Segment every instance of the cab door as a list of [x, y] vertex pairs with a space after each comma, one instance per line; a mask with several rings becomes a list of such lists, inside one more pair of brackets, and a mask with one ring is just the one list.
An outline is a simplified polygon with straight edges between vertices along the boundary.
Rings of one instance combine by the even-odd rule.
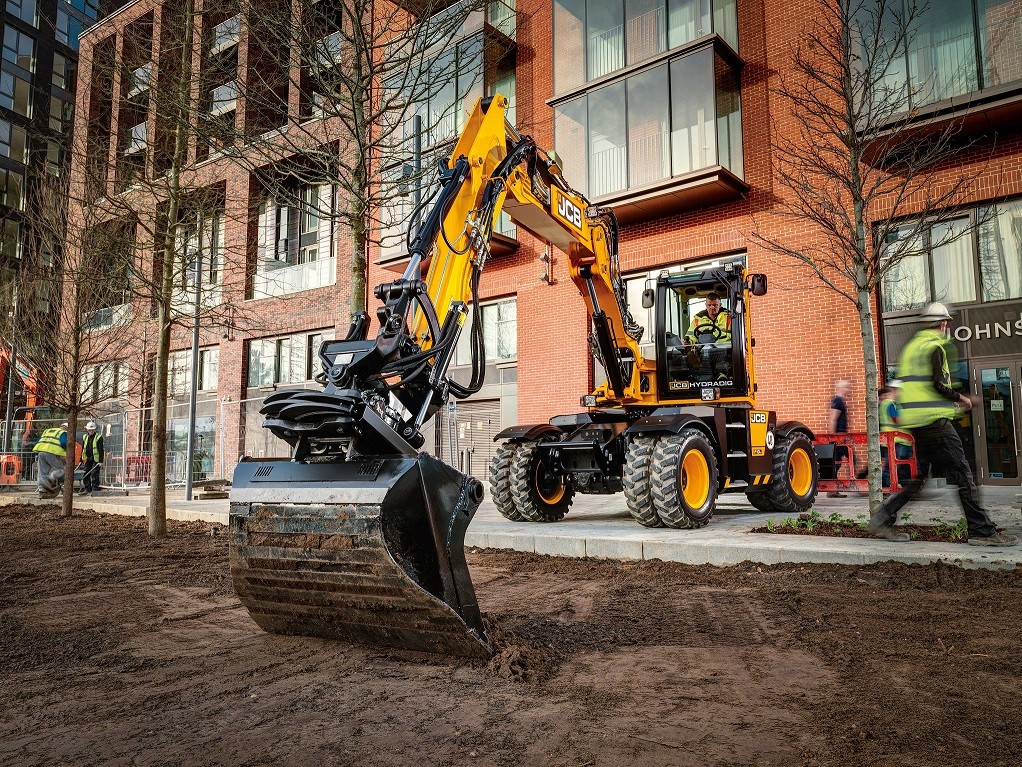
[[1019, 433], [1022, 428], [1022, 364], [1018, 361], [976, 362], [973, 367], [973, 391], [982, 398], [981, 406], [977, 406], [974, 411], [976, 422], [976, 452], [977, 466], [980, 471], [980, 480], [983, 484], [1019, 486]]

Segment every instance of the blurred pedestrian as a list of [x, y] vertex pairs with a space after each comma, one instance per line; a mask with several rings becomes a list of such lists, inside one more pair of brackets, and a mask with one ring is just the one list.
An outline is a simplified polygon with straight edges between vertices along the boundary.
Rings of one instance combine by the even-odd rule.
[[[901, 385], [900, 381], [896, 379], [891, 381], [879, 391], [879, 419], [880, 433], [902, 431], [900, 424], [900, 408], [897, 401], [897, 395]], [[895, 459], [900, 460], [907, 460], [913, 455], [912, 440], [899, 436], [894, 438], [895, 446]], [[881, 444], [881, 454], [883, 470], [882, 485], [886, 488], [890, 486], [890, 467], [888, 463], [888, 450], [886, 444]], [[902, 486], [911, 478], [910, 466], [898, 464], [897, 469], [898, 484]]]
[[40, 498], [48, 499], [55, 498], [65, 475], [64, 464], [68, 442], [67, 428], [68, 424], [64, 422], [60, 427], [54, 427], [44, 430], [33, 448], [33, 452], [38, 455], [38, 468], [37, 491]]
[[97, 433], [97, 424], [93, 421], [89, 421], [86, 425], [86, 431], [82, 438], [82, 456], [84, 472], [80, 494], [86, 495], [100, 490], [100, 473], [104, 457], [104, 439], [101, 433]]
[[968, 525], [968, 543], [974, 545], [1009, 546], [1018, 544], [1017, 536], [1000, 533], [975, 498], [976, 489], [960, 438], [952, 422], [964, 411], [971, 409], [974, 403], [968, 396], [955, 392], [949, 370], [955, 359], [955, 349], [948, 336], [952, 316], [944, 304], [932, 303], [921, 312], [920, 318], [925, 324], [902, 350], [897, 374], [902, 383], [899, 396], [900, 413], [899, 424], [914, 436], [919, 475], [905, 484], [905, 489], [884, 501], [868, 523], [868, 529], [876, 536], [894, 541], [908, 541], [910, 536], [894, 531], [898, 511], [920, 491], [932, 466], [943, 470], [948, 482], [957, 485], [960, 502]]
[[[851, 381], [843, 378], [835, 383], [834, 395], [830, 401], [828, 418], [830, 433], [835, 434], [846, 434], [848, 430], [848, 413], [847, 398], [851, 395], [853, 388]], [[836, 484], [841, 467], [848, 457], [848, 448], [837, 443], [834, 447], [834, 478]], [[828, 497], [835, 498], [843, 498], [847, 496], [836, 489], [828, 493]], [[853, 472], [849, 467], [849, 483]]]

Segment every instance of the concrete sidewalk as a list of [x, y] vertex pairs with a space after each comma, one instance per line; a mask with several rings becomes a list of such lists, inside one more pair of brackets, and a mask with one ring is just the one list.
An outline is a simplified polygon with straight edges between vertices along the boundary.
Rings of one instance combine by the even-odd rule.
[[[871, 539], [851, 539], [806, 535], [758, 534], [749, 530], [765, 526], [769, 518], [779, 522], [783, 515], [762, 513], [752, 508], [742, 495], [722, 495], [715, 517], [707, 527], [697, 530], [648, 529], [641, 526], [629, 517], [623, 496], [577, 496], [569, 514], [560, 522], [552, 524], [516, 523], [502, 518], [488, 499], [482, 504], [466, 535], [466, 546], [505, 549], [560, 556], [620, 559], [655, 559], [693, 564], [730, 565], [748, 561], [766, 564], [807, 563], [860, 565], [886, 561], [925, 564], [941, 561], [968, 568], [1012, 568], [1022, 563], [1022, 546], [1001, 548], [922, 542], [896, 543]], [[951, 522], [961, 518], [954, 487], [927, 491], [924, 498], [906, 507], [911, 523], [930, 524], [937, 520]], [[186, 502], [181, 491], [168, 492], [168, 519], [226, 524], [228, 520], [228, 500]], [[1022, 535], [1022, 510], [1013, 507], [1020, 488], [982, 488], [981, 501], [990, 511], [995, 522], [1010, 533]], [[147, 493], [74, 499], [76, 508], [133, 516], [144, 516], [148, 506]], [[815, 509], [825, 517], [837, 512], [847, 519], [866, 519], [866, 498], [833, 499], [820, 497]], [[0, 492], [0, 505], [12, 503], [40, 503], [29, 490]]]

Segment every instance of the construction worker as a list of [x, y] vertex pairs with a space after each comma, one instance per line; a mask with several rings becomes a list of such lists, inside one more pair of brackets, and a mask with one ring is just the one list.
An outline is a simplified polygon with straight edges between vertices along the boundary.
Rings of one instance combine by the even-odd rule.
[[97, 424], [93, 421], [89, 421], [86, 425], [86, 432], [82, 438], [82, 457], [84, 472], [82, 482], [81, 494], [86, 495], [100, 490], [100, 473], [104, 455], [104, 439], [102, 434], [97, 433]]
[[960, 501], [968, 526], [968, 543], [974, 545], [1009, 546], [1018, 544], [1017, 536], [1000, 533], [974, 497], [975, 487], [960, 438], [952, 422], [974, 405], [970, 398], [954, 391], [949, 369], [955, 359], [955, 349], [948, 336], [952, 316], [944, 304], [932, 303], [921, 312], [920, 319], [926, 324], [903, 348], [897, 374], [901, 382], [899, 401], [901, 412], [898, 425], [911, 432], [914, 438], [919, 475], [905, 484], [904, 490], [883, 502], [868, 524], [868, 530], [876, 536], [894, 541], [907, 541], [910, 537], [893, 529], [899, 510], [921, 490], [931, 466], [942, 469], [949, 483], [957, 485]]
[[[727, 378], [731, 375], [730, 357], [729, 352], [732, 340], [731, 329], [731, 315], [722, 310], [720, 295], [712, 291], [706, 297], [704, 310], [697, 313], [694, 317], [685, 338], [685, 343], [691, 347], [687, 356], [690, 367], [699, 369], [705, 365], [712, 368], [709, 372], [721, 378]], [[697, 352], [696, 346], [700, 347]]]
[[59, 427], [50, 428], [43, 431], [34, 447], [33, 452], [38, 454], [38, 470], [37, 491], [40, 498], [55, 498], [64, 478], [64, 464], [68, 442], [67, 425], [66, 421]]
[[[896, 379], [890, 381], [879, 393], [879, 417], [880, 433], [902, 431], [900, 424], [900, 408], [897, 401], [897, 396], [902, 382]], [[912, 457], [913, 449], [911, 440], [902, 436], [894, 437], [895, 445], [895, 457], [899, 460], [905, 460]], [[890, 486], [890, 468], [888, 464], [888, 454], [886, 444], [881, 444], [881, 453], [883, 472], [882, 483], [885, 488]], [[897, 465], [897, 475], [899, 484], [903, 486], [911, 477], [910, 468], [906, 465]]]

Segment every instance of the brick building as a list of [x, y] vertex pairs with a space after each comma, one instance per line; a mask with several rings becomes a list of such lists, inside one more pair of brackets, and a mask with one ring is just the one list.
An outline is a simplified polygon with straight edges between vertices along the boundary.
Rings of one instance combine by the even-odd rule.
[[[862, 357], [857, 315], [850, 303], [824, 288], [806, 267], [754, 244], [753, 231], [793, 245], [819, 236], [806, 224], [785, 223], [771, 214], [783, 192], [773, 174], [770, 135], [796, 129], [772, 92], [790, 64], [808, 16], [803, 7], [761, 0], [520, 0], [516, 8], [499, 1], [467, 23], [448, 50], [472, 81], [451, 89], [454, 111], [430, 106], [424, 154], [442, 154], [478, 94], [500, 92], [510, 95], [517, 127], [564, 157], [566, 178], [597, 203], [613, 206], [622, 224], [621, 262], [636, 310], [645, 280], [664, 270], [737, 258], [770, 277], [770, 292], [752, 306], [760, 404], [822, 430], [834, 380], [851, 378], [859, 390], [851, 406], [851, 428], [864, 429]], [[1017, 483], [1022, 361], [1022, 145], [1017, 127], [1022, 99], [1022, 65], [1012, 42], [1022, 36], [1022, 2], [974, 4], [964, 0], [944, 0], [931, 6], [898, 72], [916, 122], [931, 127], [955, 118], [972, 144], [946, 172], [949, 178], [971, 167], [977, 176], [946, 227], [961, 226], [969, 235], [949, 240], [944, 231], [929, 233], [874, 299], [882, 365], [892, 366], [911, 331], [917, 306], [942, 299], [958, 311], [959, 377], [985, 399], [965, 431], [982, 482]], [[302, 208], [281, 213], [262, 197], [253, 174], [211, 158], [206, 172], [225, 200], [221, 232], [208, 239], [222, 244], [221, 271], [210, 275], [220, 298], [246, 316], [248, 324], [226, 322], [203, 330], [201, 434], [214, 448], [204, 470], [215, 475], [228, 472], [239, 454], [279, 454], [280, 448], [254, 426], [259, 399], [275, 386], [313, 385], [315, 343], [348, 325], [344, 241], [331, 227], [308, 232]], [[504, 220], [481, 284], [488, 359], [486, 387], [448, 414], [440, 432], [444, 458], [469, 452], [472, 472], [482, 475], [494, 432], [513, 423], [537, 421], [574, 410], [597, 376], [586, 343], [589, 323], [563, 256]], [[114, 185], [136, 150], [151, 164], [160, 129], [133, 100], [132, 91], [159, 66], [162, 5], [138, 0], [83, 35], [79, 128], [109, 135], [109, 184]], [[409, 212], [408, 200], [397, 199], [369, 267], [369, 286], [392, 278], [403, 264], [396, 223]], [[204, 56], [236, 57], [239, 78], [252, 58], [246, 33], [227, 15], [203, 33]], [[105, 46], [113, 53], [113, 89], [90, 93], [92, 52]], [[123, 39], [129, 25], [152, 25], [151, 49], [128, 63]], [[245, 121], [244, 108], [220, 94], [212, 106]], [[130, 378], [145, 368], [141, 361], [127, 361]], [[175, 335], [175, 349], [185, 350], [189, 339]], [[299, 95], [288, 95], [293, 120]], [[101, 111], [92, 107], [97, 98], [110, 101]], [[191, 372], [176, 356], [182, 379]]]

